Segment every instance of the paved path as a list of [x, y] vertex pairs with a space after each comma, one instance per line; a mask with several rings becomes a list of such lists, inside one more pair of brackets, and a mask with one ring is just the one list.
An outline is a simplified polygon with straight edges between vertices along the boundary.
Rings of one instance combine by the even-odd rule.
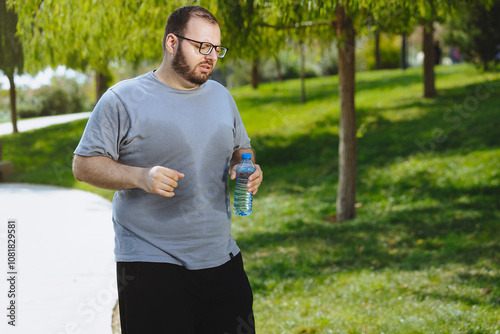
[[[111, 219], [111, 203], [97, 195], [82, 191], [56, 187], [21, 184], [0, 184], [0, 301], [0, 333], [47, 334], [67, 334], [71, 333], [90, 334], [111, 334], [112, 311], [117, 299], [114, 257], [113, 253], [114, 237]], [[7, 266], [8, 222], [11, 218], [16, 220], [15, 234], [16, 238], [16, 328], [6, 324], [9, 320], [7, 308], [11, 300], [7, 297], [11, 285], [6, 281], [10, 276]]]
[[[73, 114], [61, 115], [42, 117], [27, 119], [18, 121], [18, 128], [19, 132], [29, 131], [30, 130], [45, 127], [50, 125], [64, 123], [79, 119], [86, 118], [90, 117], [91, 112], [85, 112]], [[0, 135], [11, 134], [13, 130], [11, 121], [4, 123], [0, 123]]]

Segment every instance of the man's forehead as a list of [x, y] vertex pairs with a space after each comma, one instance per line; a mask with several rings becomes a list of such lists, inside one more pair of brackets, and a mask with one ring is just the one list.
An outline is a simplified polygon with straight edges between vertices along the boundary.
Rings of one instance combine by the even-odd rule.
[[195, 37], [202, 37], [205, 35], [211, 35], [215, 33], [220, 40], [220, 29], [217, 23], [212, 22], [204, 18], [200, 18], [195, 16], [196, 17], [191, 17], [187, 23], [186, 28], [186, 34], [191, 33], [201, 35]]

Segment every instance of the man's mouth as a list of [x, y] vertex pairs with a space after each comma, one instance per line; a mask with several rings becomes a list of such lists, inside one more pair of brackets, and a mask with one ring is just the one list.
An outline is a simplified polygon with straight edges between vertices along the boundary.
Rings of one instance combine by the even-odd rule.
[[203, 63], [205, 64], [200, 64], [200, 66], [199, 67], [202, 72], [206, 73], [210, 73], [212, 69], [212, 65], [207, 63]]

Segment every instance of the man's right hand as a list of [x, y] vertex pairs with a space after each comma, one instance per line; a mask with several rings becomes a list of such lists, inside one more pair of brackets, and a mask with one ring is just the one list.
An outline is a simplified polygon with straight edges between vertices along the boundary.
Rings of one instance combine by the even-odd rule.
[[113, 160], [105, 156], [92, 156], [88, 157], [75, 155], [73, 162], [73, 172], [77, 180], [82, 181], [103, 189], [120, 190], [139, 188], [144, 190], [149, 193], [156, 194], [166, 197], [171, 197], [175, 195], [174, 191], [178, 184], [178, 180], [184, 177], [183, 173], [161, 166], [156, 166], [151, 168], [126, 165]]
[[160, 166], [156, 166], [145, 170], [145, 174], [142, 189], [148, 192], [153, 194], [157, 194], [166, 197], [172, 197], [175, 195], [174, 191], [178, 185], [178, 181], [180, 178], [184, 178], [185, 175], [175, 170]]

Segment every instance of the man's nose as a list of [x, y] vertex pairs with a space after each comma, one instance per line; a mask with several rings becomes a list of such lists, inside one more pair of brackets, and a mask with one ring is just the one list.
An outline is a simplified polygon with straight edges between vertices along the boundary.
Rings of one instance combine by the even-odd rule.
[[206, 57], [211, 59], [216, 60], [218, 59], [218, 53], [215, 48], [214, 46], [211, 51], [207, 56], [206, 54]]

